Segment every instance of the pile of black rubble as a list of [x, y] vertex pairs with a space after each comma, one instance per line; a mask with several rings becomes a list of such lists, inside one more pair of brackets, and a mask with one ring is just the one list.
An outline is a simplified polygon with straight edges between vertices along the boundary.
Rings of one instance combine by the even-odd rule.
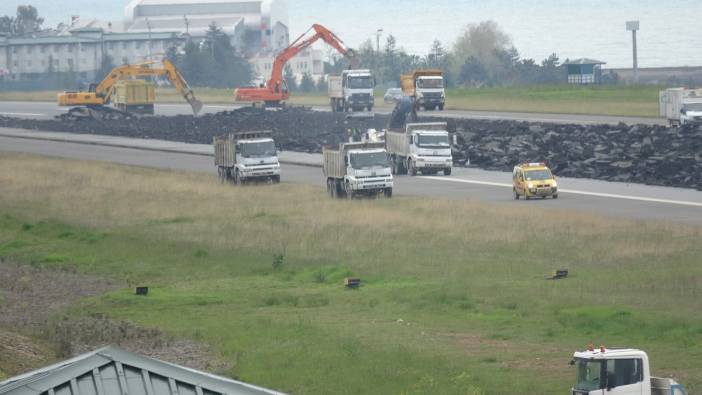
[[[558, 176], [586, 178], [702, 189], [702, 125], [689, 125], [679, 128], [649, 125], [585, 125], [482, 120], [429, 117], [422, 113], [419, 121], [447, 121], [451, 132], [456, 133], [458, 145], [453, 149], [456, 165], [470, 165], [486, 169], [510, 171], [514, 165], [523, 162], [546, 161]], [[272, 130], [277, 143], [284, 150], [307, 152], [321, 152], [322, 146], [333, 146], [348, 139], [348, 129], [382, 128], [387, 127], [388, 115], [378, 115], [368, 120], [349, 120], [344, 114], [314, 111], [303, 108], [289, 108], [274, 111], [250, 108], [203, 115], [196, 117], [187, 115], [134, 118], [123, 120], [35, 120], [0, 117], [0, 127], [9, 127], [52, 131], [160, 139], [193, 143], [209, 144], [214, 136], [240, 131]]]

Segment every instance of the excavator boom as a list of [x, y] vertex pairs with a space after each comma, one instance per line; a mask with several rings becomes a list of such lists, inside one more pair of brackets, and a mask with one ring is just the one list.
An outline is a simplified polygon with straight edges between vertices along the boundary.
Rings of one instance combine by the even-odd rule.
[[[289, 96], [289, 92], [286, 82], [283, 77], [283, 73], [285, 66], [288, 61], [320, 39], [324, 41], [344, 56], [348, 57], [352, 60], [352, 64], [355, 68], [356, 62], [355, 55], [353, 51], [345, 47], [344, 42], [332, 32], [323, 26], [315, 23], [313, 26], [295, 40], [285, 49], [278, 54], [274, 60], [272, 69], [271, 78], [267, 81], [266, 86], [255, 88], [238, 88], [235, 92], [236, 100], [248, 102], [264, 102], [268, 104], [278, 104], [282, 101], [287, 100]], [[314, 34], [305, 39], [308, 33], [313, 30]]]
[[61, 106], [84, 106], [97, 107], [104, 106], [110, 103], [115, 91], [117, 81], [134, 78], [153, 76], [165, 76], [169, 81], [191, 106], [194, 114], [197, 115], [202, 108], [202, 104], [195, 96], [193, 91], [189, 86], [183, 77], [170, 60], [164, 59], [162, 62], [162, 67], [152, 67], [156, 62], [148, 62], [131, 65], [122, 65], [114, 68], [104, 79], [88, 92], [64, 92], [58, 94], [58, 104]]

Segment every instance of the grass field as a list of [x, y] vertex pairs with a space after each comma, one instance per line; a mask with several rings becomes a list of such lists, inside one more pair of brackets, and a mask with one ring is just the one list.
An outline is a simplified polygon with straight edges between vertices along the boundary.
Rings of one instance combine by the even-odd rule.
[[[361, 393], [416, 394], [561, 394], [568, 391], [575, 373], [568, 364], [572, 352], [590, 343], [643, 348], [649, 352], [656, 374], [678, 377], [692, 394], [702, 392], [702, 268], [700, 264], [702, 229], [676, 225], [610, 219], [581, 214], [461, 201], [433, 200], [401, 197], [368, 201], [333, 201], [319, 188], [288, 184], [241, 188], [218, 184], [212, 176], [0, 153], [0, 257], [40, 267], [65, 267], [152, 288], [148, 297], [135, 297], [131, 288], [83, 301], [68, 313], [76, 316], [100, 313], [212, 345], [233, 367], [223, 373], [243, 380], [297, 394]], [[346, 291], [341, 284], [346, 276], [359, 276], [364, 283], [359, 291]], [[573, 274], [567, 280], [547, 281], [543, 276], [563, 266]]]
[[[657, 86], [599, 86], [545, 85], [539, 86], [496, 88], [455, 89], [447, 91], [447, 109], [458, 110], [477, 110], [492, 111], [612, 115], [658, 117], [658, 93], [661, 88]], [[222, 104], [234, 104], [233, 89], [195, 88], [196, 95], [205, 103]], [[0, 101], [16, 100], [23, 101], [55, 101], [57, 92], [0, 92]], [[294, 92], [291, 96], [290, 105], [328, 106], [328, 99], [325, 93], [308, 93]], [[161, 102], [183, 102], [182, 97], [173, 89], [164, 88], [158, 90], [157, 96]], [[379, 109], [389, 110], [391, 107], [383, 103], [383, 92], [376, 92], [376, 101]]]

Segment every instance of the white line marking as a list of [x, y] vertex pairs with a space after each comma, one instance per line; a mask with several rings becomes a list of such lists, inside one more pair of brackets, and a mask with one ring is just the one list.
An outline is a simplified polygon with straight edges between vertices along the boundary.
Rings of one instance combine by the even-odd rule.
[[13, 116], [49, 116], [49, 114], [34, 113], [16, 112], [0, 112], [0, 115]]
[[[601, 193], [567, 189], [559, 189], [559, 193], [566, 193], [608, 198], [631, 200], [656, 203], [662, 203], [698, 207], [702, 207], [702, 203], [698, 202], [683, 201], [634, 196], [617, 194]], [[439, 181], [465, 183], [470, 184], [486, 185], [500, 187], [512, 188], [512, 184], [462, 179], [456, 178], [435, 177], [429, 176], [423, 176], [419, 178]]]

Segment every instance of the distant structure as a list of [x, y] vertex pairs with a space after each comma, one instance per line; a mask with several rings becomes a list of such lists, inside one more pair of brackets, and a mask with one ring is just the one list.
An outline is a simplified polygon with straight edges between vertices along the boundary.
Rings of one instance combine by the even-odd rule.
[[602, 71], [601, 66], [607, 63], [601, 61], [585, 58], [579, 58], [581, 59], [570, 60], [563, 63], [567, 70], [567, 80], [569, 84], [600, 84], [602, 81]]
[[125, 27], [127, 32], [135, 33], [162, 32], [177, 32], [188, 35], [194, 39], [205, 38], [210, 25], [214, 24], [231, 37], [233, 46], [248, 58], [261, 52], [276, 51], [286, 47], [289, 42], [288, 12], [285, 0], [208, 0], [204, 1], [192, 0], [132, 0], [125, 9], [126, 16]]
[[30, 83], [39, 81], [50, 73], [73, 73], [79, 81], [90, 83], [103, 78], [98, 72], [102, 68], [105, 57], [110, 56], [115, 65], [161, 59], [169, 47], [182, 45], [183, 38], [175, 32], [132, 33], [111, 31], [100, 27], [94, 27], [89, 24], [81, 24], [77, 26], [64, 26], [59, 30], [45, 34], [25, 37], [11, 37], [0, 34], [0, 81], [26, 82]]
[[112, 394], [131, 395], [282, 395], [282, 393], [226, 378], [127, 352], [116, 347], [109, 346], [65, 361], [0, 382], [0, 395], [108, 395]]

